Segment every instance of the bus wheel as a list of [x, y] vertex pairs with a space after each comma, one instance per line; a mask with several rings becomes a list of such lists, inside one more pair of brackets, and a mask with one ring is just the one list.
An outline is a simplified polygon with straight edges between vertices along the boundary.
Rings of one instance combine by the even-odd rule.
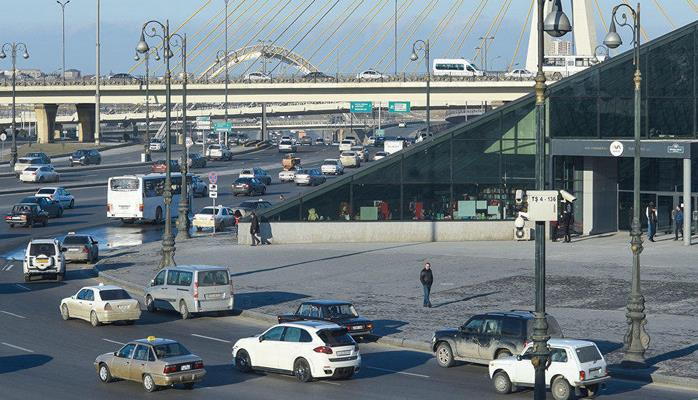
[[157, 224], [155, 225], [162, 223], [162, 210], [159, 206], [156, 210], [155, 219], [153, 220], [153, 224]]

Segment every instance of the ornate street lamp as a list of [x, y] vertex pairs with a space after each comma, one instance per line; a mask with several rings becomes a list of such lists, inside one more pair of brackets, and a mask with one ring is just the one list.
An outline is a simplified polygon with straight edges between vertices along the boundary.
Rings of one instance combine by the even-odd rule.
[[4, 43], [0, 49], [0, 59], [6, 58], [6, 50], [9, 51], [12, 59], [12, 143], [11, 150], [10, 167], [13, 168], [17, 161], [16, 125], [16, 59], [18, 50], [23, 50], [22, 58], [29, 59], [29, 54], [25, 43], [9, 42], [8, 43]]
[[[154, 51], [154, 59], [159, 62], [161, 59], [156, 49], [151, 49], [144, 54], [145, 70], [145, 97], [146, 111], [145, 109], [146, 127], [144, 137], [144, 147], [145, 161], [151, 161], [150, 146], [150, 137], [149, 133], [150, 133], [149, 96], [149, 63], [150, 53]], [[137, 52], [134, 58], [135, 61], [139, 61], [140, 57]]]
[[[545, 176], [546, 154], [545, 131], [545, 116], [546, 78], [543, 70], [544, 54], [544, 33], [554, 37], [561, 37], [572, 30], [569, 20], [562, 10], [561, 0], [553, 0], [553, 6], [549, 15], [544, 18], [544, 8], [546, 0], [538, 0], [537, 15], [537, 74], [535, 78], [536, 107], [536, 153], [535, 160], [536, 186], [537, 190], [546, 190]], [[534, 400], [542, 400], [546, 399], [546, 387], [545, 372], [550, 354], [547, 345], [548, 338], [545, 305], [545, 221], [535, 221], [535, 309], [532, 339], [534, 343], [533, 348], [533, 356], [531, 361], [535, 369]]]
[[430, 136], [430, 67], [430, 48], [428, 39], [425, 41], [420, 39], [414, 42], [412, 48], [412, 52], [410, 56], [410, 61], [417, 61], [420, 57], [418, 53], [420, 52], [424, 53], [422, 55], [425, 61], [426, 70], [427, 74], [426, 91], [426, 132], [427, 140]]
[[[145, 23], [142, 28], [140, 39], [135, 50], [141, 54], [145, 54], [151, 49], [146, 40], [146, 36], [152, 38], [157, 38], [162, 41], [163, 57], [165, 64], [165, 74], [166, 94], [165, 98], [166, 108], [166, 174], [164, 190], [165, 216], [165, 226], [162, 243], [162, 257], [159, 266], [160, 269], [167, 267], [176, 265], [174, 260], [175, 248], [175, 242], [172, 233], [172, 212], [171, 208], [172, 198], [171, 161], [171, 81], [170, 59], [174, 56], [169, 46], [171, 38], [169, 28], [169, 22], [167, 19], [164, 24], [156, 20], [152, 20]], [[162, 31], [161, 35], [158, 31], [158, 27]]]
[[179, 215], [177, 221], [177, 235], [176, 240], [181, 241], [191, 238], [189, 230], [190, 226], [189, 215], [190, 208], [188, 190], [188, 151], [189, 145], [187, 131], [187, 84], [188, 80], [187, 65], [187, 39], [186, 34], [182, 35], [176, 33], [171, 36], [179, 43], [174, 43], [172, 47], [179, 47], [183, 68], [183, 74], [182, 125], [182, 129], [184, 140], [184, 146], [181, 158], [181, 178], [179, 208], [178, 207]]
[[[641, 157], [641, 85], [640, 56], [640, 3], [634, 10], [629, 4], [619, 4], [613, 8], [611, 22], [608, 32], [604, 39], [604, 44], [611, 49], [618, 48], [623, 42], [616, 30], [616, 23], [622, 27], [629, 27], [633, 34], [633, 64], [635, 65], [634, 82], [634, 156], [633, 217], [631, 227], [631, 249], [633, 256], [631, 291], [628, 301], [627, 308], [628, 329], [624, 338], [625, 352], [622, 364], [629, 367], [645, 367], [645, 352], [649, 346], [650, 338], [645, 328], [647, 322], [645, 312], [645, 300], [641, 292], [640, 267], [640, 255], [643, 249], [640, 216], [640, 179]], [[624, 6], [631, 15], [632, 23], [628, 21], [627, 13], [623, 13], [620, 22], [617, 18], [617, 11]]]

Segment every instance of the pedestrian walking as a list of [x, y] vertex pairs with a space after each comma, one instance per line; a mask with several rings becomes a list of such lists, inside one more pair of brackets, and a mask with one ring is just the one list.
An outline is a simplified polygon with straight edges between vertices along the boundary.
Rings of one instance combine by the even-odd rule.
[[568, 201], [565, 201], [562, 214], [560, 217], [560, 224], [563, 231], [564, 237], [564, 243], [571, 243], [571, 228], [574, 221], [573, 214], [573, 210], [572, 203]]
[[648, 240], [655, 243], [654, 237], [656, 233], [657, 221], [657, 211], [655, 207], [653, 202], [649, 202], [649, 203], [646, 209], [646, 216], [648, 223]]
[[259, 238], [258, 237], [260, 231], [260, 227], [258, 218], [255, 213], [254, 210], [251, 214], [250, 232], [252, 241], [252, 246], [256, 246], [257, 244], [261, 244], [261, 242]]
[[431, 287], [433, 283], [433, 274], [431, 269], [431, 265], [429, 262], [425, 262], [424, 267], [421, 271], [420, 276], [420, 281], [423, 287], [423, 297], [424, 295], [423, 303], [423, 307], [427, 307], [431, 308], [432, 306], [430, 300], [430, 295]]
[[673, 240], [677, 241], [679, 237], [679, 233], [681, 233], [681, 238], [683, 239], [684, 234], [683, 229], [684, 215], [683, 210], [683, 204], [680, 204], [682, 205], [676, 207], [675, 216], [674, 220], [675, 226], [674, 232], [675, 234], [675, 239]]

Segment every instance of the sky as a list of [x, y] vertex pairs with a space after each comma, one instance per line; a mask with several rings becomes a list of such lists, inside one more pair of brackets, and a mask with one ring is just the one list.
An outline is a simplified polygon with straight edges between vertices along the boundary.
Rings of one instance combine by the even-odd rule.
[[[232, 50], [266, 37], [295, 50], [327, 73], [347, 73], [372, 68], [392, 73], [394, 0], [229, 0], [229, 13], [238, 7], [229, 17], [229, 46]], [[408, 61], [413, 40], [431, 37], [431, 58], [458, 56], [474, 59], [482, 36], [495, 36], [488, 50], [489, 70], [505, 70], [516, 62], [524, 64], [530, 23], [524, 24], [532, 0], [398, 0], [399, 19], [398, 26], [398, 72], [412, 73], [422, 69], [424, 64]], [[143, 22], [151, 19], [168, 20], [174, 29], [178, 27], [198, 9], [204, 7], [179, 31], [189, 36], [189, 71], [198, 74], [215, 58], [215, 51], [223, 47], [222, 37], [215, 41], [209, 40], [223, 31], [222, 26], [214, 32], [215, 25], [222, 20], [223, 0], [101, 0], [102, 73], [129, 72], [134, 65], [133, 56]], [[27, 60], [18, 59], [18, 69], [37, 68], [49, 73], [61, 70], [61, 7], [53, 0], [2, 0], [3, 22], [0, 26], [0, 42], [26, 42], [31, 57]], [[66, 69], [74, 68], [90, 74], [95, 72], [95, 54], [96, 0], [71, 0], [65, 9], [66, 51]], [[641, 0], [643, 27], [651, 39], [696, 20], [698, 10], [690, 7], [691, 0]], [[612, 7], [620, 0], [597, 0], [608, 23]], [[604, 29], [594, 5], [598, 39], [602, 41]], [[524, 25], [526, 29], [518, 54], [514, 58], [516, 45]], [[0, 70], [10, 69], [10, 60], [0, 60]], [[667, 18], [657, 9], [656, 3], [664, 4]], [[562, 0], [565, 11], [570, 12], [570, 0]], [[502, 22], [498, 29], [491, 23], [499, 18]], [[306, 38], [302, 38], [318, 20], [317, 25]], [[230, 74], [242, 74], [244, 66]], [[137, 68], [132, 73], [143, 74], [142, 68]], [[292, 20], [307, 8], [294, 24]], [[479, 18], [471, 18], [480, 9]], [[285, 71], [282, 65], [276, 72]], [[630, 38], [629, 31], [622, 36]], [[210, 41], [209, 48], [202, 49]], [[257, 64], [249, 68], [259, 69]]]

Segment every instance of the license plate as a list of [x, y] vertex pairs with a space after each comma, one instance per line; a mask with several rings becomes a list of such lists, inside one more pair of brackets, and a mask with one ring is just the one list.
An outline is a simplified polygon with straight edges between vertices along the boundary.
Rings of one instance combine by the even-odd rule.
[[44, 258], [37, 258], [36, 261], [40, 263], [47, 263], [48, 261], [48, 259]]
[[364, 328], [362, 325], [355, 325], [357, 326], [352, 326], [351, 329], [354, 330], [360, 330]]
[[119, 305], [118, 308], [122, 310], [127, 310], [128, 308], [128, 306], [126, 305]]
[[207, 299], [219, 299], [223, 297], [223, 294], [221, 293], [213, 293], [209, 294], [206, 294], [205, 297]]
[[73, 248], [69, 248], [68, 251], [71, 252], [76, 252], [80, 250], [81, 249]]
[[590, 377], [597, 377], [602, 375], [603, 374], [600, 368], [589, 369]]
[[191, 369], [191, 365], [182, 365], [180, 369], [182, 371], [190, 370]]
[[127, 209], [131, 206], [127, 205], [120, 205], [119, 208], [122, 209]]
[[346, 351], [341, 351], [337, 352], [337, 356], [347, 356], [352, 352], [348, 350]]

